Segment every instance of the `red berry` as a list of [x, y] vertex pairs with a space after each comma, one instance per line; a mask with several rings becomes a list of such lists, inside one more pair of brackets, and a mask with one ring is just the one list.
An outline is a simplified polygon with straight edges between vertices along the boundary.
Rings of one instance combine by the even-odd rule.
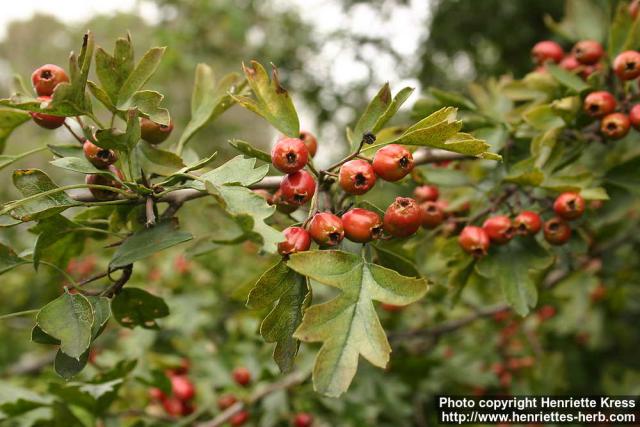
[[291, 205], [300, 206], [304, 204], [313, 197], [315, 190], [315, 181], [311, 174], [303, 170], [301, 170], [287, 175], [282, 181], [280, 185], [283, 201]]
[[637, 18], [640, 7], [640, 0], [632, 0], [628, 7], [628, 10], [630, 15], [634, 20]]
[[69, 82], [69, 78], [65, 71], [59, 66], [52, 64], [47, 64], [40, 67], [33, 72], [31, 78], [33, 86], [39, 96], [51, 96], [53, 93], [56, 86], [63, 82]]
[[546, 62], [551, 61], [557, 63], [561, 61], [564, 56], [564, 52], [561, 46], [557, 43], [553, 41], [545, 40], [547, 41], [541, 41], [535, 44], [531, 52], [533, 58], [537, 65], [541, 65]]
[[238, 384], [242, 386], [244, 386], [248, 385], [251, 381], [251, 374], [249, 370], [247, 368], [243, 367], [238, 367], [234, 369], [232, 373], [234, 381]]
[[612, 113], [602, 118], [600, 125], [600, 130], [602, 134], [609, 138], [614, 139], [620, 139], [627, 135], [629, 131], [631, 123], [629, 117], [623, 113]]
[[161, 402], [163, 407], [167, 414], [176, 417], [187, 415], [190, 411], [189, 407], [185, 402], [174, 396], [165, 398]]
[[499, 215], [488, 218], [484, 223], [482, 227], [485, 231], [492, 243], [502, 244], [506, 243], [512, 239], [515, 233], [515, 230], [511, 221], [507, 216]]
[[415, 200], [410, 198], [398, 197], [387, 209], [384, 215], [383, 223], [385, 232], [395, 237], [406, 237], [416, 233], [422, 222], [422, 212]]
[[438, 200], [439, 194], [438, 187], [430, 185], [422, 185], [414, 189], [414, 194], [415, 200], [419, 203], [430, 201], [434, 201]]
[[172, 121], [170, 121], [169, 125], [165, 125], [154, 122], [152, 120], [143, 117], [140, 122], [141, 138], [149, 143], [154, 145], [159, 144], [163, 142], [168, 138], [172, 131], [174, 126]]
[[593, 74], [597, 72], [602, 73], [605, 69], [605, 67], [602, 62], [599, 62], [593, 65], [582, 65], [582, 69], [580, 73], [580, 75], [583, 79], [587, 79], [588, 78]]
[[573, 220], [579, 218], [584, 213], [585, 207], [585, 201], [579, 194], [571, 192], [565, 192], [558, 196], [554, 202], [553, 209], [558, 216], [566, 220]]
[[184, 401], [189, 400], [193, 398], [195, 394], [195, 389], [193, 384], [186, 376], [180, 375], [172, 375], [170, 379], [172, 387], [172, 391], [173, 395], [179, 399]]
[[282, 242], [278, 243], [278, 252], [282, 255], [288, 255], [293, 253], [306, 251], [309, 250], [311, 243], [311, 238], [308, 232], [303, 227], [287, 227], [283, 232], [286, 240]]
[[314, 157], [317, 151], [318, 145], [317, 138], [311, 133], [307, 131], [301, 130], [299, 135], [299, 139], [304, 143], [307, 149], [310, 156]]
[[311, 427], [313, 423], [313, 416], [310, 414], [305, 412], [301, 412], [297, 414], [296, 414], [294, 418], [294, 427]]
[[[121, 183], [107, 176], [96, 174], [90, 174], [85, 176], [85, 183], [88, 185], [98, 185], [111, 187], [120, 189], [122, 187]], [[94, 188], [89, 188], [90, 191], [95, 198], [102, 201], [113, 200], [118, 197], [118, 193], [104, 189]], [[125, 179], [121, 171], [113, 165], [109, 165], [107, 169], [122, 181]]]
[[162, 400], [167, 398], [167, 396], [160, 388], [154, 387], [149, 389], [149, 395], [151, 399], [156, 400]]
[[86, 140], [83, 145], [83, 151], [85, 156], [92, 164], [98, 168], [103, 169], [114, 163], [118, 160], [117, 154], [112, 150], [108, 149], [104, 149], [94, 144], [90, 141]]
[[379, 238], [382, 232], [383, 226], [382, 220], [377, 213], [364, 209], [358, 208], [354, 208], [342, 215], [342, 221], [344, 229], [345, 237], [354, 242], [361, 243], [365, 243]]
[[[58, 116], [52, 115], [36, 112], [29, 112], [34, 122], [40, 126], [47, 129], [55, 129], [63, 125], [66, 118], [62, 116]], [[47, 108], [52, 98], [48, 96], [39, 96], [38, 99], [41, 103], [41, 108]]]
[[487, 254], [490, 243], [489, 237], [483, 228], [469, 225], [464, 227], [458, 238], [458, 242], [464, 251], [476, 257], [481, 257]]
[[238, 400], [237, 399], [234, 395], [230, 394], [228, 394], [221, 396], [218, 400], [217, 405], [218, 403], [218, 408], [222, 411], [230, 407], [235, 404]]
[[556, 245], [561, 245], [567, 242], [570, 238], [572, 233], [570, 227], [567, 222], [562, 219], [558, 217], [554, 217], [544, 223], [543, 229], [545, 240], [551, 244]]
[[581, 65], [575, 57], [575, 56], [572, 55], [568, 55], [560, 61], [559, 66], [564, 69], [568, 71], [573, 71], [577, 69]]
[[269, 203], [276, 206], [277, 210], [285, 214], [290, 214], [298, 209], [298, 207], [290, 204], [285, 201], [282, 194], [282, 190], [279, 188], [273, 195], [270, 200]]
[[245, 410], [241, 410], [232, 416], [229, 420], [231, 426], [235, 427], [243, 425], [248, 421], [250, 416], [249, 412]]
[[631, 124], [636, 130], [640, 130], [640, 104], [637, 104], [633, 106], [629, 112], [629, 119]]
[[309, 224], [309, 233], [312, 239], [321, 246], [336, 246], [344, 239], [344, 229], [342, 220], [337, 216], [329, 212], [322, 212], [314, 215]]
[[286, 173], [292, 173], [300, 170], [307, 164], [309, 155], [308, 149], [300, 139], [296, 138], [285, 138], [277, 141], [271, 152], [272, 163], [279, 171]]
[[536, 313], [540, 321], [543, 321], [555, 316], [556, 312], [556, 308], [550, 305], [544, 305]]
[[387, 181], [395, 182], [401, 179], [409, 173], [413, 169], [414, 163], [412, 154], [407, 149], [400, 145], [394, 144], [390, 144], [377, 151], [373, 160], [373, 168], [376, 174], [381, 178]]
[[437, 227], [443, 222], [445, 218], [445, 214], [438, 203], [433, 201], [427, 201], [419, 205], [421, 210], [422, 215], [422, 219], [421, 223], [424, 228], [428, 229], [432, 229]]
[[598, 62], [604, 54], [604, 50], [602, 46], [599, 42], [592, 40], [583, 40], [575, 44], [572, 51], [577, 60], [582, 64], [588, 65], [592, 65]]
[[513, 222], [516, 233], [520, 235], [533, 235], [537, 234], [540, 230], [542, 226], [541, 218], [537, 213], [530, 211], [523, 211], [515, 218]]
[[364, 160], [356, 159], [347, 162], [342, 165], [339, 172], [339, 182], [342, 189], [349, 194], [360, 195], [365, 193], [371, 189], [375, 183], [376, 177], [374, 170], [370, 163]]
[[599, 118], [614, 112], [616, 107], [616, 101], [613, 95], [607, 91], [595, 91], [586, 96], [583, 106], [585, 112], [590, 116]]
[[622, 80], [631, 80], [640, 76], [640, 52], [630, 50], [629, 51], [625, 51], [616, 56], [613, 65], [614, 73]]

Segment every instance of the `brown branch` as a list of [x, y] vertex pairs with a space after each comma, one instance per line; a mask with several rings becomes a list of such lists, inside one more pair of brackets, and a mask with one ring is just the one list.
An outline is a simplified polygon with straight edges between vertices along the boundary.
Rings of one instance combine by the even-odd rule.
[[196, 427], [219, 427], [227, 422], [236, 414], [246, 408], [259, 401], [265, 397], [277, 391], [288, 389], [304, 382], [309, 374], [308, 372], [296, 371], [286, 376], [280, 381], [267, 385], [256, 391], [245, 401], [241, 401], [237, 402], [222, 412], [212, 420], [206, 421], [196, 424]]
[[114, 284], [108, 289], [103, 293], [103, 295], [110, 298], [118, 294], [131, 277], [134, 265], [130, 264], [122, 268], [122, 274], [120, 278], [116, 280]]

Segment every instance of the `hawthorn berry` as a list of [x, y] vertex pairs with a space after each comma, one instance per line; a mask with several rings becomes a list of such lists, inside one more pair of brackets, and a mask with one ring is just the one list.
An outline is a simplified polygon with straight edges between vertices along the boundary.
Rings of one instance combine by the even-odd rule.
[[342, 220], [337, 216], [329, 212], [322, 212], [314, 215], [309, 224], [309, 233], [312, 239], [321, 246], [336, 246], [344, 239], [344, 228]]
[[251, 374], [249, 370], [247, 368], [243, 367], [238, 367], [233, 370], [232, 374], [234, 381], [238, 384], [242, 386], [247, 386], [251, 381]]
[[593, 74], [597, 72], [602, 72], [606, 69], [605, 68], [602, 62], [599, 62], [593, 65], [582, 65], [580, 75], [583, 79], [587, 79], [588, 78]]
[[545, 240], [549, 243], [553, 245], [561, 245], [567, 242], [570, 238], [572, 233], [569, 224], [563, 219], [558, 217], [554, 217], [544, 223], [543, 230]]
[[310, 132], [305, 130], [301, 130], [299, 135], [299, 139], [304, 143], [307, 149], [310, 156], [314, 157], [317, 151], [318, 145], [317, 138]]
[[631, 80], [640, 76], [640, 53], [632, 50], [628, 50], [617, 55], [613, 63], [613, 68], [616, 75], [622, 80]]
[[573, 71], [577, 69], [581, 65], [575, 57], [574, 55], [568, 55], [561, 60], [558, 66], [568, 71]]
[[277, 210], [285, 214], [290, 214], [298, 209], [298, 206], [287, 203], [284, 199], [282, 194], [282, 190], [280, 188], [275, 191], [273, 195], [267, 202], [272, 205], [275, 205]]
[[445, 213], [437, 202], [431, 201], [427, 201], [419, 205], [422, 215], [421, 225], [426, 229], [431, 229], [435, 228], [440, 225], [444, 221], [445, 217]]
[[550, 305], [544, 305], [536, 313], [540, 321], [544, 321], [556, 315], [557, 310], [556, 309], [556, 308]]
[[430, 185], [422, 185], [414, 189], [414, 194], [415, 200], [419, 203], [430, 201], [434, 202], [434, 201], [438, 200], [439, 196], [439, 191], [438, 187]]
[[187, 415], [193, 411], [193, 407], [186, 402], [174, 396], [170, 396], [162, 400], [161, 402], [164, 409], [167, 414], [176, 417], [178, 417]]
[[167, 398], [167, 396], [161, 389], [156, 387], [151, 387], [148, 392], [151, 399], [160, 401]]
[[[122, 184], [116, 180], [110, 177], [98, 174], [90, 174], [85, 176], [85, 183], [88, 185], [98, 185], [111, 187], [119, 189], [122, 188]], [[104, 189], [93, 188], [89, 188], [90, 191], [95, 198], [102, 201], [113, 200], [118, 197], [118, 193]], [[109, 165], [106, 169], [108, 170], [122, 181], [125, 179], [123, 174], [118, 168], [113, 165]]]
[[346, 162], [341, 167], [339, 173], [339, 184], [344, 191], [349, 194], [360, 195], [365, 193], [371, 189], [374, 185], [376, 180], [376, 176], [373, 168], [369, 162], [361, 159], [355, 159]]
[[616, 107], [616, 101], [613, 95], [607, 91], [597, 91], [589, 94], [585, 98], [583, 106], [585, 113], [592, 117], [600, 118], [614, 112]]
[[459, 236], [458, 239], [459, 244], [464, 251], [478, 258], [486, 255], [490, 244], [490, 240], [488, 235], [484, 229], [480, 227], [468, 225], [464, 227]]
[[232, 416], [229, 420], [230, 425], [234, 427], [242, 426], [243, 425], [248, 421], [250, 416], [249, 412], [245, 410], [241, 410]]
[[379, 215], [372, 211], [360, 208], [353, 208], [342, 215], [342, 221], [345, 237], [353, 242], [364, 243], [377, 239], [381, 236], [383, 229], [383, 224]]
[[602, 46], [599, 42], [592, 40], [583, 40], [576, 43], [573, 48], [572, 52], [575, 57], [581, 64], [588, 65], [592, 65], [598, 62], [602, 57], [604, 53], [604, 50]]
[[600, 125], [600, 132], [610, 139], [620, 139], [627, 135], [631, 125], [629, 117], [623, 113], [611, 113], [602, 118]]
[[568, 220], [573, 220], [579, 218], [584, 213], [585, 207], [585, 201], [579, 194], [572, 192], [566, 192], [559, 195], [555, 200], [553, 206], [554, 212], [563, 219]]
[[557, 43], [549, 40], [544, 40], [546, 41], [541, 41], [535, 44], [531, 51], [531, 54], [536, 64], [541, 65], [549, 61], [556, 63], [560, 62], [564, 56], [564, 51], [562, 47]]
[[83, 145], [83, 151], [85, 156], [92, 164], [98, 168], [103, 169], [114, 163], [118, 160], [117, 154], [112, 150], [99, 147], [88, 140], [86, 140]]
[[373, 160], [373, 168], [376, 174], [381, 178], [387, 181], [395, 182], [401, 179], [413, 170], [414, 163], [412, 153], [401, 145], [394, 144], [390, 144], [377, 151]]
[[304, 204], [312, 198], [315, 192], [315, 181], [311, 174], [303, 170], [299, 170], [299, 171], [289, 174], [281, 181], [280, 188], [283, 201], [291, 205], [300, 206]]
[[[63, 125], [66, 118], [63, 116], [59, 116], [53, 115], [37, 112], [30, 112], [33, 121], [41, 127], [48, 129], [55, 129]], [[41, 103], [41, 108], [47, 108], [51, 100], [51, 96], [40, 96], [37, 98]]]
[[193, 384], [186, 376], [182, 375], [173, 375], [169, 377], [171, 383], [172, 389], [172, 394], [179, 399], [184, 401], [189, 400], [193, 398], [195, 394], [195, 389]]
[[218, 408], [222, 411], [223, 411], [233, 405], [238, 401], [236, 397], [232, 394], [227, 394], [220, 397], [217, 402]]
[[422, 211], [413, 198], [397, 197], [393, 203], [389, 206], [385, 212], [383, 222], [384, 231], [392, 236], [401, 238], [410, 236], [416, 232], [422, 223]]
[[295, 427], [311, 427], [313, 423], [313, 417], [311, 414], [304, 412], [300, 412], [295, 415], [293, 423]]
[[630, 109], [629, 114], [629, 119], [630, 123], [636, 130], [640, 130], [640, 104], [636, 104]]
[[168, 138], [172, 131], [174, 126], [172, 121], [167, 125], [157, 123], [147, 118], [142, 117], [140, 123], [141, 138], [149, 143], [154, 145], [159, 144], [163, 142]]
[[308, 232], [304, 228], [292, 226], [287, 228], [283, 232], [286, 240], [282, 242], [278, 243], [278, 252], [282, 255], [288, 255], [293, 253], [306, 251], [310, 248], [311, 242], [311, 238]]
[[492, 243], [502, 244], [506, 243], [512, 239], [515, 233], [515, 230], [509, 217], [503, 215], [499, 215], [488, 218], [484, 223], [482, 227], [485, 231]]
[[271, 152], [272, 163], [279, 171], [286, 173], [292, 173], [300, 170], [307, 164], [309, 155], [308, 149], [300, 139], [296, 138], [285, 138], [276, 142]]
[[634, 21], [637, 17], [640, 9], [640, 0], [632, 0], [628, 7], [628, 11], [630, 15]]
[[524, 211], [517, 215], [513, 222], [516, 233], [520, 235], [533, 235], [537, 234], [540, 230], [542, 226], [542, 222], [540, 217], [537, 213], [530, 211]]
[[34, 88], [38, 96], [51, 96], [53, 93], [57, 85], [64, 82], [69, 82], [69, 78], [63, 68], [53, 64], [47, 64], [38, 68], [32, 73], [31, 80]]

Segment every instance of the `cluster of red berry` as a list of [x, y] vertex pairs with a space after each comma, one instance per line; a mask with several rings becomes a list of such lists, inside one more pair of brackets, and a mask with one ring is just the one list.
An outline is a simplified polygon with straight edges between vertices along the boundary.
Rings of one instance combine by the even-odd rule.
[[553, 203], [553, 209], [556, 216], [548, 220], [543, 224], [539, 214], [532, 211], [524, 211], [517, 215], [513, 221], [507, 215], [498, 215], [488, 218], [481, 227], [470, 225], [465, 226], [459, 236], [459, 243], [464, 251], [476, 257], [480, 257], [486, 255], [491, 244], [505, 244], [517, 235], [534, 235], [542, 229], [546, 241], [554, 245], [560, 245], [566, 243], [571, 236], [571, 229], [567, 221], [575, 220], [581, 216], [585, 209], [585, 201], [578, 193], [566, 192], [558, 196]]
[[159, 388], [150, 388], [149, 395], [153, 401], [159, 402], [162, 406], [167, 414], [176, 417], [185, 416], [193, 413], [194, 409], [192, 401], [195, 396], [195, 387], [188, 377], [189, 367], [189, 362], [184, 360], [180, 367], [172, 369], [166, 371], [166, 374], [170, 381], [171, 385], [171, 393], [169, 396]]
[[531, 52], [534, 61], [537, 65], [536, 71], [541, 72], [546, 72], [546, 63], [556, 63], [562, 68], [568, 71], [575, 72], [585, 79], [594, 73], [604, 70], [604, 65], [601, 61], [605, 51], [599, 42], [592, 40], [583, 40], [576, 43], [571, 50], [566, 56], [563, 49], [557, 42], [546, 40], [535, 44]]
[[[33, 86], [38, 96], [38, 100], [42, 102], [42, 108], [47, 108], [51, 101], [51, 96], [59, 83], [69, 82], [69, 77], [63, 69], [56, 65], [51, 64], [47, 64], [40, 67], [33, 72], [31, 78]], [[31, 116], [35, 123], [44, 128], [49, 129], [55, 129], [63, 125], [66, 117], [32, 112]]]

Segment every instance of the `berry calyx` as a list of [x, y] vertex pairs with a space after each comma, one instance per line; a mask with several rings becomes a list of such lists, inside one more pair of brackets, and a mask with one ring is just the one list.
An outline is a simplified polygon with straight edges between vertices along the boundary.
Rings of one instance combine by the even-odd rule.
[[304, 204], [312, 198], [315, 192], [315, 181], [311, 174], [303, 170], [301, 170], [287, 175], [282, 181], [280, 185], [283, 200], [287, 203], [294, 206], [300, 206]]
[[267, 202], [272, 205], [275, 205], [277, 210], [285, 214], [290, 214], [298, 209], [298, 207], [290, 204], [285, 201], [282, 194], [282, 190], [280, 188], [275, 191], [273, 195]]
[[422, 211], [413, 198], [398, 197], [385, 211], [383, 222], [384, 231], [392, 236], [401, 238], [410, 236], [416, 232], [422, 223]]
[[616, 101], [613, 95], [607, 91], [595, 91], [586, 96], [583, 107], [586, 114], [592, 117], [600, 118], [614, 112], [616, 107]]
[[311, 427], [313, 423], [313, 417], [311, 414], [304, 412], [300, 412], [295, 415], [293, 423], [295, 427]]
[[169, 378], [171, 383], [173, 395], [179, 399], [184, 401], [192, 399], [195, 395], [195, 389], [193, 384], [186, 376], [180, 375], [173, 375]]
[[354, 208], [342, 215], [342, 221], [345, 237], [353, 242], [362, 243], [367, 243], [380, 237], [383, 230], [383, 224], [381, 218], [377, 213], [361, 208]]
[[640, 76], [640, 53], [636, 51], [631, 50], [625, 51], [616, 56], [613, 65], [614, 73], [622, 80], [631, 80]]
[[118, 160], [118, 156], [113, 150], [101, 148], [94, 144], [90, 141], [86, 140], [83, 145], [83, 151], [85, 156], [92, 164], [98, 168], [103, 169], [114, 163]]
[[568, 220], [574, 220], [580, 217], [584, 213], [585, 207], [585, 201], [579, 194], [571, 192], [564, 192], [555, 199], [553, 206], [554, 212], [563, 219]]
[[282, 255], [287, 255], [298, 252], [307, 251], [311, 245], [311, 238], [308, 232], [303, 227], [287, 227], [283, 232], [286, 240], [277, 244], [278, 252]]
[[588, 65], [592, 65], [598, 62], [602, 57], [604, 53], [604, 50], [602, 46], [599, 42], [592, 40], [583, 40], [575, 44], [572, 50], [573, 54], [578, 61], [582, 64]]
[[381, 178], [387, 181], [395, 182], [401, 179], [409, 173], [413, 168], [414, 164], [413, 157], [410, 151], [400, 145], [394, 144], [390, 144], [377, 151], [373, 160], [373, 168], [376, 174]]
[[465, 226], [458, 237], [459, 244], [464, 251], [478, 258], [486, 255], [490, 244], [490, 239], [486, 232], [483, 228], [475, 226]]
[[165, 141], [170, 135], [172, 131], [174, 126], [172, 121], [167, 125], [157, 123], [147, 118], [142, 117], [140, 122], [141, 138], [149, 143], [154, 145], [159, 144]]
[[[37, 112], [29, 112], [34, 122], [40, 126], [46, 129], [55, 129], [63, 125], [66, 118], [63, 116], [58, 116]], [[47, 108], [51, 100], [51, 96], [39, 96], [37, 99], [42, 102], [41, 107], [43, 108]]]
[[[122, 188], [122, 184], [116, 180], [110, 177], [98, 174], [90, 174], [85, 176], [85, 183], [88, 185], [98, 185], [116, 188], [118, 189]], [[105, 189], [93, 188], [89, 188], [90, 192], [97, 200], [104, 201], [113, 200], [118, 197], [118, 193], [113, 191], [109, 191]], [[123, 173], [115, 165], [109, 165], [107, 168], [110, 172], [122, 181], [125, 179]]]
[[376, 180], [376, 176], [373, 168], [369, 162], [361, 159], [349, 160], [341, 166], [339, 173], [339, 183], [342, 189], [349, 194], [358, 195], [364, 194], [374, 186]]
[[434, 201], [427, 201], [419, 205], [422, 213], [422, 218], [421, 222], [422, 226], [426, 229], [431, 229], [435, 228], [441, 224], [444, 220], [446, 215], [438, 203]]
[[53, 64], [47, 64], [38, 68], [32, 73], [31, 80], [34, 88], [39, 96], [51, 96], [53, 93], [57, 85], [64, 82], [69, 82], [69, 78], [63, 68]]
[[305, 130], [301, 130], [299, 135], [299, 139], [304, 143], [307, 149], [310, 156], [314, 157], [317, 151], [318, 145], [317, 138], [310, 132]]
[[570, 238], [572, 233], [569, 224], [562, 219], [563, 218], [555, 217], [544, 223], [543, 231], [545, 239], [547, 242], [553, 245], [561, 245], [567, 242]]
[[484, 223], [482, 227], [485, 231], [492, 243], [502, 244], [506, 243], [512, 239], [515, 233], [515, 230], [511, 221], [507, 216], [499, 215], [488, 218]]
[[517, 215], [513, 222], [516, 233], [520, 235], [533, 235], [537, 234], [540, 230], [542, 226], [542, 222], [540, 217], [537, 213], [530, 211], [524, 211]]
[[631, 124], [636, 130], [640, 130], [640, 104], [636, 104], [631, 108], [629, 112], [629, 117], [628, 115]]
[[285, 138], [278, 141], [274, 146], [271, 152], [272, 163], [279, 171], [286, 173], [292, 173], [300, 170], [307, 164], [309, 155], [308, 149], [300, 139], [296, 138]]
[[627, 135], [629, 131], [631, 123], [629, 117], [623, 113], [612, 113], [605, 116], [601, 121], [600, 126], [600, 130], [602, 134], [611, 139], [620, 139]]
[[228, 408], [234, 404], [238, 401], [236, 397], [231, 394], [227, 394], [220, 397], [217, 402], [218, 408], [222, 411], [223, 411]]
[[251, 374], [249, 370], [247, 368], [243, 367], [238, 367], [233, 370], [232, 374], [234, 381], [238, 384], [242, 386], [247, 386], [251, 381]]
[[434, 201], [438, 200], [439, 195], [439, 191], [438, 187], [430, 185], [422, 185], [414, 189], [414, 194], [415, 200], [419, 203], [430, 201]]
[[553, 41], [546, 40], [536, 43], [532, 49], [531, 54], [536, 64], [541, 65], [549, 61], [556, 63], [560, 62], [564, 56], [564, 52], [562, 47], [557, 43]]
[[321, 246], [336, 246], [344, 239], [344, 228], [342, 220], [337, 216], [329, 212], [322, 212], [314, 215], [309, 224], [309, 233], [312, 239]]
[[243, 425], [248, 421], [250, 416], [249, 412], [245, 410], [241, 410], [235, 414], [229, 419], [229, 424], [230, 422], [231, 426], [236, 427]]

